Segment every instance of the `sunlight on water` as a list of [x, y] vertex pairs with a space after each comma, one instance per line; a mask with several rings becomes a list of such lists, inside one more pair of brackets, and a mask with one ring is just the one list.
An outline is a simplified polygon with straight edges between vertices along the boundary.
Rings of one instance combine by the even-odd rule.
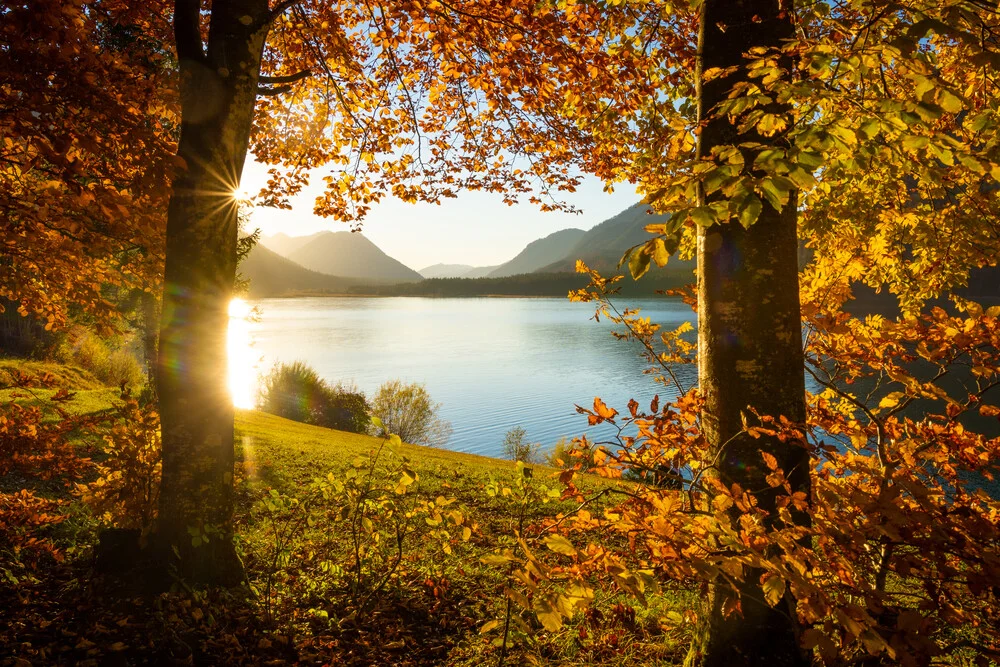
[[251, 308], [243, 299], [235, 298], [229, 304], [229, 321], [227, 342], [228, 364], [228, 384], [234, 405], [239, 408], [252, 408], [254, 403], [253, 396], [257, 370], [256, 365], [257, 360], [253, 355], [250, 342]]

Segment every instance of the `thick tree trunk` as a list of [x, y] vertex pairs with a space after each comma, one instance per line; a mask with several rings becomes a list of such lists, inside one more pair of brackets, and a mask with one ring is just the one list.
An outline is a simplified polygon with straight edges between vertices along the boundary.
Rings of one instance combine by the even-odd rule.
[[[744, 414], [753, 423], [753, 410], [762, 415], [783, 416], [801, 424], [805, 416], [803, 361], [798, 290], [796, 204], [794, 195], [780, 213], [765, 202], [759, 218], [748, 230], [735, 220], [700, 230], [698, 244], [699, 343], [699, 385], [706, 402], [703, 418], [703, 428], [718, 457], [717, 477], [729, 487], [734, 483], [757, 494], [758, 506], [774, 514], [775, 494], [764, 479], [768, 473], [760, 452], [773, 454], [797, 491], [809, 492], [809, 455], [804, 448], [766, 438], [754, 439], [742, 434]], [[781, 137], [764, 138], [752, 133], [741, 134], [726, 117], [713, 117], [713, 108], [726, 97], [734, 84], [747, 79], [745, 68], [704, 83], [704, 70], [744, 65], [747, 52], [754, 47], [776, 47], [793, 34], [791, 0], [705, 0], [699, 44], [700, 64], [699, 116], [702, 121], [698, 155], [707, 157], [715, 146], [751, 141], [781, 145]], [[793, 601], [789, 596], [774, 608], [765, 603], [759, 580], [760, 572], [749, 571], [739, 591], [741, 613], [725, 617], [722, 609], [732, 590], [722, 581], [710, 586], [704, 617], [688, 657], [689, 666], [808, 665], [808, 656], [800, 649]], [[756, 152], [744, 150], [749, 170]]]
[[181, 575], [202, 583], [231, 584], [240, 581], [243, 574], [233, 546], [233, 404], [227, 388], [227, 341], [228, 309], [236, 268], [237, 212], [235, 199], [249, 141], [268, 13], [267, 0], [213, 1], [207, 50], [203, 51], [198, 26], [199, 2], [177, 1], [175, 23], [181, 69], [182, 127], [178, 153], [185, 163], [174, 182], [168, 213], [165, 275], [158, 362], [158, 386], [163, 440], [162, 478], [156, 539], [160, 553], [178, 566]]

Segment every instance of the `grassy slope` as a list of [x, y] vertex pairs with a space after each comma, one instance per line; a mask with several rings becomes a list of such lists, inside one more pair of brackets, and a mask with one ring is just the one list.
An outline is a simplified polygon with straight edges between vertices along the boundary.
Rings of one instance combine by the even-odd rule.
[[[427, 544], [418, 531], [407, 545], [407, 563], [398, 583], [404, 590], [404, 599], [394, 602], [410, 611], [441, 601], [428, 601], [422, 589], [424, 578], [440, 576], [450, 582], [449, 618], [465, 618], [469, 623], [455, 627], [443, 624], [441, 634], [415, 640], [440, 644], [443, 650], [432, 659], [433, 664], [470, 665], [497, 659], [490, 641], [498, 635], [479, 636], [478, 628], [503, 612], [504, 569], [482, 565], [481, 558], [505, 548], [517, 549], [514, 538], [516, 503], [508, 498], [487, 496], [484, 489], [491, 481], [510, 486], [519, 473], [514, 462], [445, 450], [403, 444], [398, 453], [407, 458], [420, 479], [412, 490], [422, 500], [442, 495], [456, 500], [453, 506], [463, 513], [476, 530], [468, 543], [456, 545], [455, 553], [448, 557]], [[304, 480], [342, 472], [350, 466], [352, 460], [379, 446], [381, 439], [306, 425], [255, 411], [240, 410], [236, 418], [237, 457], [249, 465], [251, 495], [242, 495], [241, 512], [250, 512], [251, 497], [264, 498], [270, 488], [294, 494]], [[592, 627], [593, 619], [580, 618], [558, 633], [542, 633], [543, 639], [534, 648], [556, 659], [558, 664], [671, 664], [680, 659], [686, 636], [673, 630], [664, 635], [659, 619], [671, 610], [681, 610], [692, 602], [688, 595], [649, 596], [650, 606], [639, 608], [635, 600], [607, 592], [598, 592], [599, 607], [607, 614], [618, 602], [635, 609], [635, 617], [602, 620], [600, 630]], [[554, 501], [531, 507], [528, 524], [573, 508], [573, 504]], [[542, 489], [559, 487], [554, 467], [534, 466], [535, 484]], [[580, 487], [596, 490], [611, 483], [596, 477], [582, 482]], [[259, 522], [249, 521], [249, 541], [258, 536]], [[380, 630], [395, 638], [396, 629], [391, 623]], [[415, 638], [400, 631], [400, 641], [412, 642]], [[387, 620], [393, 612], [386, 610], [378, 616]]]
[[[360, 622], [352, 620], [351, 604], [344, 594], [342, 579], [317, 577], [315, 563], [299, 562], [316, 545], [322, 545], [325, 560], [347, 564], [351, 556], [344, 522], [321, 523], [297, 532], [289, 547], [292, 562], [278, 576], [289, 576], [277, 601], [278, 617], [300, 649], [300, 658], [336, 664], [398, 664], [443, 665], [463, 667], [496, 661], [498, 628], [483, 636], [478, 629], [503, 615], [507, 567], [485, 565], [480, 559], [503, 549], [518, 550], [514, 536], [518, 506], [516, 499], [486, 492], [487, 486], [513, 488], [520, 473], [515, 463], [445, 450], [403, 444], [398, 450], [420, 478], [407, 495], [417, 504], [442, 497], [454, 500], [447, 509], [460, 511], [473, 531], [469, 541], [456, 541], [449, 556], [430, 537], [422, 520], [416, 521], [406, 543], [404, 561], [395, 578], [382, 594], [376, 608]], [[330, 473], [342, 479], [355, 460], [381, 445], [382, 439], [302, 424], [255, 411], [238, 410], [235, 425], [240, 476], [237, 512], [249, 579], [259, 591], [265, 583], [272, 538], [264, 509], [271, 491], [303, 498], [310, 480]], [[593, 614], [579, 615], [560, 632], [512, 636], [509, 664], [520, 664], [526, 650], [562, 665], [671, 664], [680, 658], [685, 636], [676, 630], [664, 631], [659, 620], [670, 611], [692, 603], [687, 595], [649, 596], [649, 607], [639, 607], [634, 599], [598, 589]], [[61, 387], [77, 393], [67, 406], [71, 412], [89, 413], [109, 408], [119, 394], [78, 369], [52, 364], [7, 360], [0, 367], [35, 374], [50, 373], [49, 388], [0, 388], [0, 400], [43, 401]], [[533, 483], [540, 497], [527, 512], [526, 534], [537, 553], [556, 558], [529, 537], [538, 521], [575, 507], [545, 494], [558, 488], [555, 469], [535, 465]], [[328, 625], [308, 620], [313, 607], [329, 611]], [[594, 491], [610, 482], [593, 477], [580, 485]], [[80, 506], [72, 512], [83, 518], [89, 513]]]
[[[48, 400], [60, 390], [64, 389], [75, 393], [73, 399], [64, 403], [63, 407], [71, 414], [89, 414], [110, 407], [112, 401], [119, 396], [121, 390], [106, 386], [90, 373], [82, 368], [51, 362], [11, 359], [0, 359], [0, 403], [15, 402], [22, 405], [34, 405], [44, 407], [50, 404]], [[22, 386], [17, 379], [19, 375], [31, 376], [33, 380]]]

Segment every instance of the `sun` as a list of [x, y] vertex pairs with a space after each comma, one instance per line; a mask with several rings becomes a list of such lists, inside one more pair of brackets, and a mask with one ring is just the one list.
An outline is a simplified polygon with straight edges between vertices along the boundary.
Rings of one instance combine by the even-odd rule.
[[246, 409], [253, 408], [253, 397], [256, 378], [256, 360], [253, 355], [250, 338], [251, 323], [248, 318], [252, 310], [251, 306], [243, 299], [235, 298], [230, 301], [227, 340], [228, 374], [228, 384], [234, 406]]

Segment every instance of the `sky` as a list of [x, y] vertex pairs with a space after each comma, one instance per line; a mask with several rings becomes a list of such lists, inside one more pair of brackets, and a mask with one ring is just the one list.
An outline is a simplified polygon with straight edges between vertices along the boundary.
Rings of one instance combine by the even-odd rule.
[[[583, 211], [579, 214], [542, 211], [527, 202], [513, 206], [504, 205], [501, 194], [466, 192], [440, 205], [404, 203], [391, 197], [374, 206], [363, 224], [362, 233], [388, 255], [416, 270], [439, 263], [481, 266], [497, 265], [510, 260], [530, 242], [560, 230], [573, 227], [586, 230], [615, 215], [638, 201], [640, 197], [629, 184], [622, 184], [612, 193], [603, 192], [603, 182], [588, 176], [576, 193], [568, 194], [565, 200]], [[300, 195], [291, 200], [292, 211], [255, 207], [250, 220], [250, 228], [260, 228], [264, 237], [282, 232], [290, 236], [308, 235], [320, 231], [347, 231], [349, 226], [339, 221], [315, 216], [312, 211], [316, 194], [322, 190], [323, 182], [317, 176]], [[266, 182], [267, 167], [254, 161], [249, 155], [243, 174], [241, 190], [255, 195]]]

